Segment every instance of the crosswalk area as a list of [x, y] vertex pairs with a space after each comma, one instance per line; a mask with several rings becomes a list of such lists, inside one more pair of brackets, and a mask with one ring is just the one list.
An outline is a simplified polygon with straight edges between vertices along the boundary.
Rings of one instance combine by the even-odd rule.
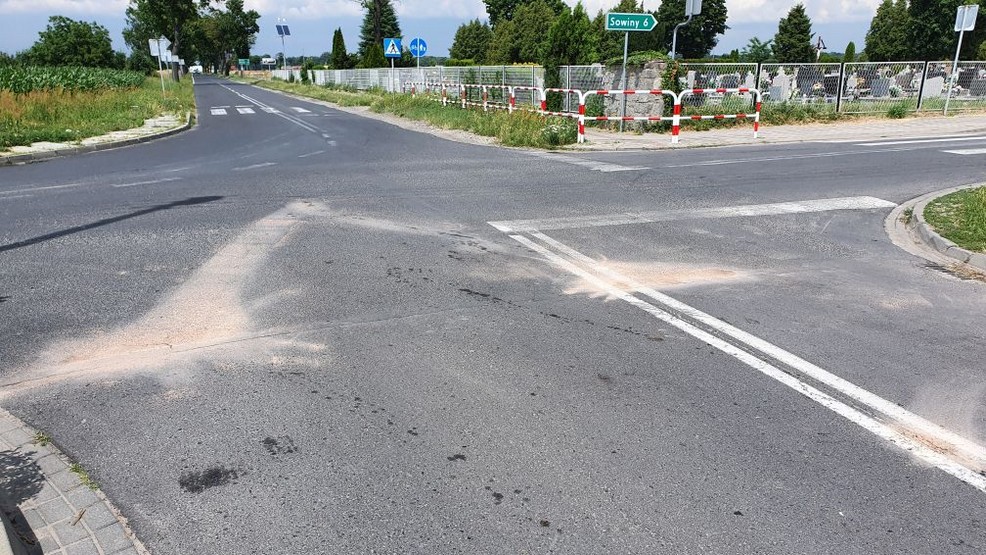
[[[209, 112], [211, 116], [245, 115], [253, 115], [259, 113], [279, 114], [281, 111], [271, 107], [263, 106], [262, 107], [241, 105], [235, 106], [223, 105], [225, 106], [214, 106], [209, 108]], [[319, 116], [326, 116], [329, 114], [318, 114], [314, 113], [310, 110], [300, 107], [288, 107], [291, 112], [302, 115]]]

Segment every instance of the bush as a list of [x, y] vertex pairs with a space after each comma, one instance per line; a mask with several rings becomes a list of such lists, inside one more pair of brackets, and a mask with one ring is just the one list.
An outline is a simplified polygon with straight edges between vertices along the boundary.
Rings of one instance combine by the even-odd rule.
[[906, 117], [908, 113], [908, 106], [903, 103], [897, 103], [890, 107], [887, 112], [887, 117], [893, 119], [902, 119]]

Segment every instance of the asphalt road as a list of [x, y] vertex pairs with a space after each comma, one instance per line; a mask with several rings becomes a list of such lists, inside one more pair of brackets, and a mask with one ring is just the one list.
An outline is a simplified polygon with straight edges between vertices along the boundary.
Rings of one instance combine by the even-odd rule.
[[986, 287], [908, 254], [890, 242], [883, 225], [893, 206], [926, 192], [983, 180], [983, 156], [943, 152], [986, 147], [986, 138], [952, 143], [778, 145], [639, 153], [542, 154], [457, 143], [250, 87], [202, 77], [196, 86], [200, 123], [190, 132], [144, 145], [0, 170], [0, 405], [49, 435], [95, 479], [154, 553], [982, 553], [986, 548], [982, 447], [986, 434], [984, 354]]

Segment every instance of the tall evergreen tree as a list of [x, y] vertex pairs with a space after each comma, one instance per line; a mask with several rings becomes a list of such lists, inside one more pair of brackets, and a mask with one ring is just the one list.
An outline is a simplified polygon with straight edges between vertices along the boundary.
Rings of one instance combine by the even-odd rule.
[[557, 13], [552, 3], [545, 0], [529, 0], [528, 2], [518, 6], [511, 21], [514, 25], [514, 39], [516, 43], [518, 62], [533, 63], [539, 62], [543, 57], [547, 47], [548, 35]]
[[333, 69], [350, 69], [351, 65], [351, 59], [347, 52], [344, 37], [341, 28], [337, 28], [334, 32], [333, 37], [331, 59], [331, 65]]
[[382, 51], [383, 38], [403, 37], [402, 35], [396, 13], [390, 0], [361, 0], [362, 5], [366, 12], [361, 28], [360, 42], [358, 52], [360, 58], [365, 59], [371, 46], [376, 45], [380, 46]]
[[[516, 12], [521, 6], [531, 3], [532, 0], [483, 0], [489, 16], [490, 25], [495, 29], [502, 21], [514, 20]], [[544, 0], [551, 6], [553, 14], [560, 14], [565, 5], [563, 0]]]
[[[692, 22], [678, 30], [677, 54], [685, 58], [705, 58], [718, 43], [718, 36], [726, 31], [727, 10], [725, 0], [703, 0], [702, 5], [702, 13], [693, 17]], [[661, 49], [669, 51], [672, 45], [675, 26], [685, 21], [685, 0], [663, 0], [656, 15], [658, 21], [657, 28], [654, 32], [660, 40]]]
[[[556, 87], [561, 86], [560, 65], [582, 65], [597, 61], [598, 57], [597, 35], [580, 0], [572, 11], [566, 6], [554, 21], [548, 33], [548, 43], [544, 54], [545, 80], [545, 87]], [[556, 94], [549, 104], [549, 109], [554, 110], [558, 108], [559, 99]]]
[[493, 30], [492, 37], [484, 58], [489, 64], [511, 64], [520, 62], [519, 49], [516, 36], [517, 34], [516, 24], [510, 20], [503, 20]]
[[477, 19], [461, 25], [455, 34], [449, 53], [451, 58], [462, 60], [471, 59], [479, 63], [483, 63], [493, 35], [491, 28], [485, 23]]
[[910, 17], [907, 0], [883, 0], [871, 21], [869, 29], [866, 35], [864, 51], [868, 60], [876, 62], [883, 61], [903, 60], [909, 56], [911, 51], [908, 36], [910, 25]]
[[852, 63], [856, 61], [856, 46], [854, 42], [850, 41], [847, 45], [844, 52], [842, 61], [846, 63]]
[[803, 4], [799, 3], [790, 10], [787, 16], [779, 21], [778, 30], [773, 40], [773, 51], [775, 60], [780, 63], [802, 63], [815, 62], [816, 52], [812, 43], [811, 21], [807, 15]]

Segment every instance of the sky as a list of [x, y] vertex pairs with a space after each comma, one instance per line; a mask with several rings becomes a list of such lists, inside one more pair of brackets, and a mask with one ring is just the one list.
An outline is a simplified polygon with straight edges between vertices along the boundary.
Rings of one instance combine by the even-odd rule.
[[[281, 41], [274, 28], [281, 17], [289, 24], [292, 35], [285, 40], [287, 56], [315, 56], [330, 50], [333, 31], [341, 27], [348, 50], [354, 51], [358, 43], [362, 12], [358, 3], [352, 0], [245, 0], [246, 8], [257, 10], [261, 15], [259, 33], [253, 51], [254, 55], [273, 54], [281, 51]], [[14, 53], [29, 48], [45, 28], [50, 15], [63, 15], [73, 19], [98, 22], [109, 30], [116, 50], [127, 51], [121, 34], [125, 24], [125, 10], [130, 0], [0, 0], [0, 16], [4, 29], [0, 36], [0, 52]], [[447, 56], [457, 27], [467, 21], [478, 18], [485, 21], [488, 17], [482, 0], [395, 0], [394, 4], [405, 40], [418, 36], [428, 43], [428, 55]], [[881, 0], [802, 0], [812, 21], [814, 34], [821, 37], [830, 51], [842, 52], [850, 40], [855, 42], [857, 51], [863, 50], [865, 32]], [[753, 36], [767, 41], [775, 34], [778, 22], [799, 0], [726, 0], [728, 16], [726, 33], [720, 37], [714, 53], [726, 53], [735, 48], [742, 49]], [[582, 0], [591, 16], [601, 10], [608, 11], [619, 0]], [[656, 10], [661, 0], [643, 0], [645, 9]], [[573, 6], [576, 0], [564, 0]]]

